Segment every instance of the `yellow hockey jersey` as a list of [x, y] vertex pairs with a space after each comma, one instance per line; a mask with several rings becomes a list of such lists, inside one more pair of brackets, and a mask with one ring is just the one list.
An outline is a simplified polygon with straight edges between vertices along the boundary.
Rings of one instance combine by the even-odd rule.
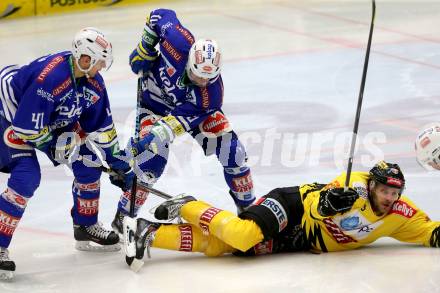
[[[316, 184], [308, 184], [300, 186], [300, 191], [304, 207], [304, 214], [302, 220], [302, 226], [306, 234], [306, 238], [313, 249], [325, 252], [354, 249], [366, 245], [375, 241], [379, 238], [388, 236], [404, 242], [415, 243], [430, 246], [431, 235], [436, 227], [440, 226], [440, 222], [431, 221], [428, 216], [406, 197], [402, 195], [399, 200], [395, 202], [390, 212], [383, 216], [376, 216], [373, 211], [368, 196], [368, 188], [369, 172], [352, 172], [349, 186], [356, 190], [359, 196], [350, 211], [330, 217], [322, 217], [317, 210], [321, 189], [318, 189]], [[347, 175], [343, 173], [323, 188], [343, 187]]]

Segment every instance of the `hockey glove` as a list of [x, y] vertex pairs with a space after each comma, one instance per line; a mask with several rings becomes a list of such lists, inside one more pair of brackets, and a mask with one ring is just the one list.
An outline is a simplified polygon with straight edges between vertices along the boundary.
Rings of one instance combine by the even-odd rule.
[[162, 135], [155, 132], [153, 127], [153, 130], [140, 141], [136, 143], [132, 141], [131, 148], [132, 153], [135, 158], [136, 164], [140, 164], [147, 161], [154, 156], [157, 155], [167, 158], [168, 150], [168, 145], [169, 139], [166, 138], [168, 136], [162, 137]]
[[152, 65], [154, 60], [158, 57], [159, 54], [157, 50], [153, 48], [152, 49], [144, 48], [142, 46], [140, 42], [138, 46], [134, 51], [133, 49], [133, 51], [129, 57], [129, 61], [132, 71], [137, 75], [140, 71], [145, 72], [149, 71]]
[[129, 191], [132, 186], [134, 175], [134, 173], [129, 163], [129, 159], [125, 159], [131, 156], [126, 156], [124, 151], [121, 151], [120, 159], [109, 163], [110, 170], [109, 175], [110, 180], [112, 184], [120, 188], [124, 191]]
[[333, 216], [339, 213], [343, 213], [349, 211], [352, 207], [355, 202], [359, 197], [358, 193], [352, 188], [348, 188], [346, 192], [343, 188], [335, 188], [332, 189], [321, 191], [318, 206], [318, 211], [320, 215], [324, 217]]

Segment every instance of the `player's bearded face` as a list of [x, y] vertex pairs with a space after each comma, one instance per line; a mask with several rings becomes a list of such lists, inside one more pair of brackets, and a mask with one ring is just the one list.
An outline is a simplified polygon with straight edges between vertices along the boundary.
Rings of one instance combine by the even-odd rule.
[[376, 215], [381, 216], [387, 214], [391, 209], [395, 201], [398, 200], [400, 190], [401, 189], [387, 186], [378, 182], [374, 182], [370, 188], [370, 192], [371, 204]]

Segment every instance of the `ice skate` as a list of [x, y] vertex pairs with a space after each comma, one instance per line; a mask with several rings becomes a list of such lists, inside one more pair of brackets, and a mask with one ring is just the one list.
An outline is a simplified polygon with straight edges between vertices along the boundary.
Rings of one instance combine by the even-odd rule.
[[[102, 251], [106, 252], [113, 251], [119, 251], [121, 248], [119, 242], [119, 236], [115, 232], [107, 230], [99, 222], [95, 224], [90, 226], [86, 226], [74, 225], [74, 237], [77, 242], [75, 248], [81, 251]], [[96, 244], [92, 246], [91, 242]]]
[[154, 239], [156, 230], [160, 227], [161, 224], [148, 221], [144, 219], [140, 218], [135, 221], [131, 218], [124, 218], [124, 233], [128, 236], [125, 242], [126, 261], [130, 268], [136, 272], [140, 270], [144, 263], [142, 259], [143, 259], [145, 250], [147, 250], [147, 254], [149, 258], [151, 257], [150, 252], [150, 248]]
[[181, 214], [180, 212], [183, 205], [191, 201], [197, 200], [192, 196], [187, 195], [183, 194], [180, 194], [164, 202], [158, 206], [155, 210], [154, 215], [156, 219], [161, 220], [168, 220], [170, 221], [178, 218], [178, 221], [181, 222]]
[[113, 231], [119, 235], [122, 235], [123, 233], [123, 220], [126, 215], [125, 215], [119, 210], [118, 210], [115, 215], [114, 219], [111, 224]]
[[15, 263], [11, 260], [9, 258], [9, 254], [8, 249], [1, 247], [0, 248], [0, 280], [9, 280], [13, 278], [15, 269]]

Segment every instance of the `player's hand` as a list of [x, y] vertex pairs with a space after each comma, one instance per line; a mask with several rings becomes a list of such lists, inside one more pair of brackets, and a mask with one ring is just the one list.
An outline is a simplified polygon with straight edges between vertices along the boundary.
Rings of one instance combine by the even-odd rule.
[[136, 74], [137, 74], [142, 71], [143, 72], [148, 72], [152, 65], [154, 60], [159, 56], [159, 52], [155, 49], [142, 49], [141, 46], [141, 42], [136, 49], [131, 53], [129, 57], [129, 61], [132, 71]]
[[111, 183], [116, 186], [120, 188], [124, 191], [130, 190], [132, 186], [134, 175], [134, 173], [130, 163], [131, 159], [131, 156], [125, 154], [125, 151], [121, 151], [118, 159], [108, 164], [110, 168], [109, 176]]
[[349, 211], [352, 207], [355, 202], [359, 197], [358, 193], [354, 189], [348, 188], [345, 192], [343, 188], [334, 188], [327, 190], [321, 191], [318, 206], [318, 211], [320, 215], [325, 217], [329, 216], [333, 216], [339, 213], [343, 213]]

